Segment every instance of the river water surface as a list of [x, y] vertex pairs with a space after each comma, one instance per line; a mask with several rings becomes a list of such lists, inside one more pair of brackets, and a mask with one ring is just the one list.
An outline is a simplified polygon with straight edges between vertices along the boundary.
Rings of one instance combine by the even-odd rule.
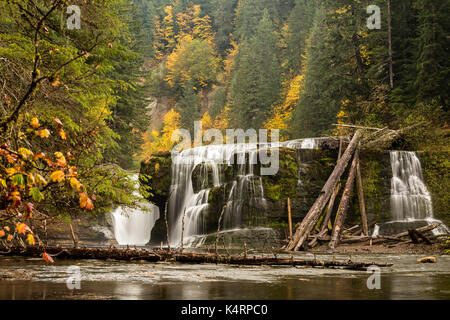
[[[162, 299], [215, 299], [241, 300], [246, 299], [261, 300], [270, 299], [450, 299], [450, 256], [437, 256], [438, 264], [420, 264], [416, 262], [419, 256], [407, 255], [335, 255], [336, 259], [359, 261], [390, 262], [395, 264], [391, 267], [381, 269], [380, 289], [369, 290], [367, 286], [367, 278], [372, 275], [364, 271], [355, 271], [317, 268], [291, 267], [248, 267], [217, 265], [195, 265], [164, 263], [101, 261], [93, 260], [76, 261], [57, 259], [54, 265], [47, 265], [40, 259], [9, 257], [0, 257], [0, 299], [6, 300], [13, 299]], [[72, 272], [74, 266], [78, 266], [81, 274], [80, 289], [70, 290], [66, 283]], [[316, 255], [316, 259], [333, 259], [333, 255]], [[313, 254], [302, 254], [298, 257], [314, 259]]]

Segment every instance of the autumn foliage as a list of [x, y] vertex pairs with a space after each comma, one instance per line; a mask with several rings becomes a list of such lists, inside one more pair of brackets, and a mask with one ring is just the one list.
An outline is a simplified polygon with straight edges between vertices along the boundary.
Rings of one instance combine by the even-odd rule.
[[[0, 231], [0, 240], [9, 243], [16, 242], [29, 245], [36, 245], [36, 237], [32, 222], [35, 216], [41, 217], [46, 214], [39, 212], [39, 204], [52, 195], [51, 190], [65, 190], [66, 196], [73, 197], [78, 193], [79, 197], [79, 207], [88, 210], [94, 210], [94, 205], [84, 186], [78, 179], [77, 168], [69, 163], [68, 158], [74, 160], [70, 153], [64, 154], [58, 151], [49, 156], [39, 150], [31, 150], [22, 146], [16, 149], [4, 142], [0, 147], [0, 188], [2, 220], [3, 224]], [[53, 127], [42, 128], [38, 118], [34, 117], [29, 120], [29, 128], [26, 133], [29, 137], [35, 135], [42, 139], [66, 139], [61, 120], [55, 117]], [[49, 256], [44, 254], [44, 259], [48, 262], [54, 262]], [[53, 136], [51, 132], [58, 132], [58, 136]]]

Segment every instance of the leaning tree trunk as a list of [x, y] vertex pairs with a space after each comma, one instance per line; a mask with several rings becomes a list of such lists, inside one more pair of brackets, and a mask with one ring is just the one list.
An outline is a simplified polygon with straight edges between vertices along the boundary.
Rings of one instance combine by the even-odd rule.
[[358, 196], [361, 215], [362, 225], [363, 234], [368, 237], [368, 223], [365, 204], [364, 193], [363, 189], [361, 171], [360, 166], [360, 162], [359, 153], [358, 156], [356, 170], [356, 176], [357, 182]]
[[360, 151], [356, 150], [349, 173], [349, 175], [346, 184], [339, 207], [337, 214], [336, 221], [333, 229], [332, 236], [330, 243], [330, 248], [334, 249], [336, 245], [338, 245], [341, 232], [344, 223], [351, 199], [351, 195], [356, 174], [356, 167], [358, 162], [359, 156], [359, 152]]
[[342, 175], [346, 168], [357, 146], [362, 135], [362, 130], [357, 130], [345, 152], [339, 161], [336, 166], [322, 190], [321, 193], [297, 229], [293, 237], [286, 247], [287, 250], [298, 250], [307, 241], [309, 233], [311, 232], [324, 209]]

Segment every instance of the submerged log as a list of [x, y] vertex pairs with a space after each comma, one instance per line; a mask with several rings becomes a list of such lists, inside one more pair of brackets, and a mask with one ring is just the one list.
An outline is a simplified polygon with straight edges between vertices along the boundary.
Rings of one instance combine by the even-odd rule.
[[290, 250], [297, 250], [303, 246], [308, 237], [308, 236], [313, 229], [325, 207], [348, 164], [357, 146], [362, 134], [362, 131], [358, 130], [355, 134], [346, 150], [334, 169], [328, 180], [322, 190], [319, 196], [305, 217], [296, 231], [293, 237], [285, 249]]
[[370, 266], [389, 267], [394, 264], [388, 263], [366, 262], [360, 262], [332, 260], [309, 260], [289, 258], [263, 257], [241, 255], [229, 256], [206, 253], [181, 253], [158, 250], [149, 251], [147, 250], [139, 250], [107, 248], [84, 248], [29, 246], [24, 248], [19, 246], [15, 246], [10, 248], [1, 248], [0, 255], [6, 255], [31, 256], [40, 257], [45, 252], [54, 257], [76, 259], [89, 259], [106, 260], [111, 259], [116, 260], [127, 261], [140, 260], [152, 262], [160, 262], [169, 261], [181, 263], [201, 263], [222, 264], [243, 265], [292, 266], [304, 266], [330, 268], [340, 268], [356, 270], [366, 270]]

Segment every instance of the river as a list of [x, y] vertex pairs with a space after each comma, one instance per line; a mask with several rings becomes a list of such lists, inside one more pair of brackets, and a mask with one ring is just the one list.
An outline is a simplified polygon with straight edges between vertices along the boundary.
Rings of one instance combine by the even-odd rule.
[[[416, 262], [419, 256], [410, 255], [336, 255], [335, 259], [346, 259], [395, 263], [392, 267], [381, 269], [380, 289], [368, 290], [367, 279], [371, 274], [361, 271], [354, 271], [316, 268], [270, 267], [248, 267], [217, 265], [192, 265], [168, 263], [127, 262], [90, 260], [78, 261], [56, 259], [55, 264], [47, 266], [41, 259], [36, 259], [13, 257], [0, 257], [0, 299], [6, 300], [15, 299], [99, 299], [103, 300], [114, 299], [140, 300], [145, 299], [187, 299], [191, 300], [204, 299], [220, 300], [225, 299], [239, 300], [250, 299], [254, 300], [277, 299], [412, 299], [450, 299], [450, 256], [438, 256], [437, 264], [420, 264]], [[69, 290], [66, 283], [73, 266], [79, 267], [81, 275], [80, 289]], [[316, 259], [333, 259], [333, 255], [316, 255]], [[314, 259], [312, 254], [301, 253], [299, 257]]]

